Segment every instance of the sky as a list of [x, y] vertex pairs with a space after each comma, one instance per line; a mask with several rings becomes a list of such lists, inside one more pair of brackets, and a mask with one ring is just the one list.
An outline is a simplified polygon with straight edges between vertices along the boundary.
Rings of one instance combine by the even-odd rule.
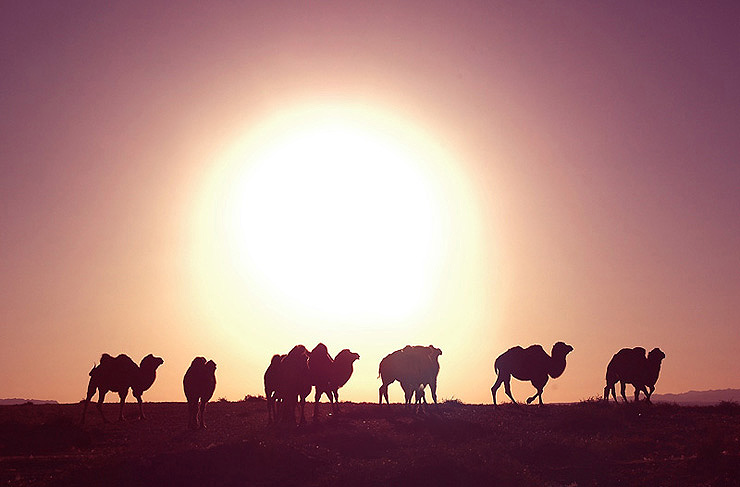
[[[332, 355], [348, 347], [362, 356], [340, 396], [353, 401], [377, 401], [377, 364], [387, 354], [410, 343], [441, 347], [438, 396], [490, 404], [494, 358], [514, 345], [569, 343], [574, 347], [563, 375], [547, 384], [545, 402], [577, 401], [602, 395], [606, 363], [622, 347], [659, 347], [666, 353], [657, 393], [740, 387], [740, 136], [740, 8], [733, 2], [144, 2], [5, 2], [0, 11], [0, 396], [77, 402], [84, 396], [89, 371], [102, 353], [162, 356], [165, 361], [145, 401], [184, 401], [181, 378], [194, 356], [202, 355], [218, 363], [216, 396], [234, 400], [262, 393], [262, 376], [273, 353], [286, 353], [296, 344], [326, 343]], [[515, 383], [514, 396], [523, 401], [532, 387]], [[390, 400], [401, 401], [401, 388], [393, 385]]]

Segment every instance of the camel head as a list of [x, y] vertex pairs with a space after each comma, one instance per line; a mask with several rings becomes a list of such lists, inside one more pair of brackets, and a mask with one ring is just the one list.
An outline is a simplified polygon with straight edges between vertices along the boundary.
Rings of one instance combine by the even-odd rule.
[[344, 349], [338, 353], [334, 362], [343, 360], [351, 364], [355, 361], [360, 359], [360, 355], [356, 353], [352, 352], [348, 349]]
[[146, 369], [154, 371], [155, 370], [164, 363], [164, 360], [151, 354], [149, 354], [143, 358], [140, 364], [140, 369]]
[[663, 351], [658, 348], [654, 348], [654, 349], [650, 351], [647, 357], [648, 361], [652, 363], [657, 363], [655, 364], [660, 365], [662, 361], [666, 356], [665, 355]]
[[431, 358], [436, 358], [442, 355], [442, 350], [433, 346], [434, 345], [429, 345], [427, 348], [429, 349], [429, 353]]
[[213, 360], [209, 360], [204, 366], [207, 371], [211, 373], [215, 373], [216, 368], [217, 368], [216, 364]]
[[573, 347], [563, 342], [559, 341], [553, 345], [551, 355], [553, 358], [558, 357], [564, 358], [575, 349]]

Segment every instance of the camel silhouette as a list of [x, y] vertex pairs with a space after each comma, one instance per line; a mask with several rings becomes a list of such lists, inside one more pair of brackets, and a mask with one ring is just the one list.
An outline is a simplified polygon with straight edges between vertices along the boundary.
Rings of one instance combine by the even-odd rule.
[[156, 378], [156, 369], [164, 363], [163, 359], [150, 354], [144, 357], [138, 366], [126, 354], [121, 354], [115, 357], [105, 353], [101, 356], [100, 363], [89, 372], [90, 378], [82, 414], [81, 424], [84, 424], [87, 407], [93, 395], [98, 391], [98, 398], [97, 407], [104, 422], [108, 422], [103, 412], [102, 407], [105, 396], [109, 391], [118, 393], [120, 400], [119, 421], [124, 420], [123, 407], [130, 388], [139, 405], [139, 418], [144, 419], [142, 400], [142, 394], [151, 387]]
[[216, 380], [215, 375], [216, 365], [213, 360], [206, 361], [206, 357], [195, 357], [191, 363], [183, 378], [183, 388], [188, 404], [188, 425], [191, 429], [202, 428], [206, 428], [204, 418], [204, 414], [206, 405], [213, 395], [216, 385]]
[[335, 356], [330, 372], [330, 379], [329, 381], [332, 389], [331, 391], [334, 397], [334, 403], [337, 413], [339, 410], [339, 398], [338, 389], [344, 386], [352, 376], [353, 370], [353, 362], [360, 359], [360, 354], [352, 352], [348, 349], [344, 349]]
[[435, 403], [437, 402], [436, 394], [437, 382], [437, 375], [439, 371], [438, 357], [442, 354], [441, 350], [430, 344], [429, 346], [407, 346], [388, 355], [382, 359], [379, 365], [379, 376], [382, 380], [382, 384], [379, 389], [379, 404], [383, 403], [383, 397], [389, 404], [388, 386], [396, 380], [400, 381], [405, 397], [405, 403], [410, 404], [414, 393], [417, 397], [417, 402], [420, 402], [420, 394], [426, 384], [430, 385]]
[[627, 402], [625, 391], [627, 382], [635, 387], [634, 400], [638, 402], [640, 390], [646, 395], [646, 402], [651, 403], [650, 398], [655, 389], [655, 385], [657, 381], [665, 354], [659, 348], [655, 348], [646, 356], [646, 350], [640, 346], [633, 348], [623, 348], [613, 356], [607, 367], [606, 378], [606, 386], [604, 390], [604, 399], [608, 401], [610, 392], [617, 403], [615, 387], [616, 382], [620, 382], [620, 391], [625, 403]]
[[532, 345], [525, 349], [520, 346], [511, 348], [499, 356], [495, 362], [495, 370], [498, 374], [495, 382], [491, 389], [494, 405], [496, 405], [496, 392], [503, 382], [506, 393], [513, 403], [517, 404], [511, 392], [510, 381], [512, 376], [521, 381], [530, 381], [537, 391], [533, 396], [527, 398], [526, 403], [530, 404], [534, 399], [539, 398], [539, 404], [543, 404], [542, 395], [543, 390], [550, 377], [556, 378], [563, 374], [566, 364], [566, 357], [574, 348], [563, 342], [556, 342], [552, 348], [552, 356], [548, 355], [541, 345]]
[[268, 399], [268, 423], [273, 418], [281, 422], [290, 422], [295, 423], [295, 410], [300, 402], [300, 424], [305, 424], [305, 401], [312, 388], [308, 362], [309, 354], [304, 345], [296, 345], [286, 356], [274, 355], [265, 373], [265, 388]]

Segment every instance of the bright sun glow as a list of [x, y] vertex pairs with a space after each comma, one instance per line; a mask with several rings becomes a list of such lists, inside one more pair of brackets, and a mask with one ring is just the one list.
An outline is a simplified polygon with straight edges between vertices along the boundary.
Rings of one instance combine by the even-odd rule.
[[221, 308], [220, 302], [256, 299], [260, 306], [296, 320], [359, 326], [396, 326], [424, 319], [450, 270], [450, 255], [456, 253], [469, 213], [458, 195], [463, 194], [459, 177], [438, 142], [396, 118], [365, 108], [310, 107], [281, 114], [250, 130], [217, 167], [200, 208], [198, 264], [211, 309]]
[[296, 306], [343, 318], [400, 318], [418, 309], [429, 296], [442, 248], [441, 209], [431, 184], [421, 168], [422, 163], [399, 142], [352, 119], [325, 116], [306, 125], [292, 126], [254, 154], [245, 154], [244, 171], [233, 184], [234, 197], [228, 220], [238, 255], [237, 260], [242, 271], [256, 276], [271, 293]]

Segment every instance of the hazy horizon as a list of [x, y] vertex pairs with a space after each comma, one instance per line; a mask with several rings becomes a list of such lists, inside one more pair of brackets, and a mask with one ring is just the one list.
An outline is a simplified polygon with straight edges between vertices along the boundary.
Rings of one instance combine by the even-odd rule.
[[[215, 398], [263, 394], [262, 376], [273, 354], [324, 342], [332, 355], [347, 347], [361, 356], [341, 399], [377, 402], [379, 360], [408, 343], [441, 347], [438, 397], [490, 404], [494, 358], [514, 345], [541, 344], [548, 352], [559, 339], [574, 346], [563, 375], [547, 383], [544, 402], [574, 402], [603, 394], [605, 365], [623, 347], [661, 348], [666, 354], [655, 394], [739, 387], [740, 304], [740, 8], [733, 3], [657, 2], [537, 4], [462, 2], [201, 3], [188, 1], [115, 4], [17, 2], [0, 7], [0, 252], [0, 395], [76, 402], [84, 396], [91, 367], [103, 353], [125, 353], [138, 363], [149, 352], [165, 359], [144, 401], [182, 401], [182, 377], [195, 355], [218, 363]], [[514, 397], [523, 402], [532, 387], [514, 380]], [[390, 401], [401, 401], [401, 389], [393, 384]]]

